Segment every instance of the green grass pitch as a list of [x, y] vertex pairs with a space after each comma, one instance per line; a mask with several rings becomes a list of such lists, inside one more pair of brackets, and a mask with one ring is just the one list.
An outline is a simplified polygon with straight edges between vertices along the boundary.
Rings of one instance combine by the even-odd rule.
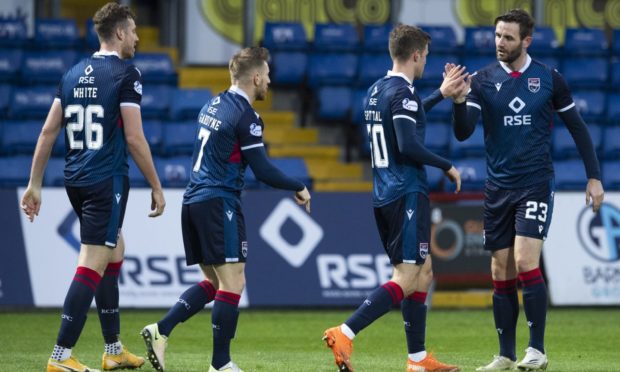
[[[323, 329], [340, 323], [348, 317], [350, 310], [326, 311], [296, 311], [242, 310], [236, 337], [231, 347], [233, 360], [245, 371], [306, 371], [310, 372], [337, 371], [330, 352], [321, 340]], [[546, 346], [550, 362], [548, 371], [620, 371], [620, 309], [551, 309], [548, 315]], [[463, 371], [473, 371], [478, 366], [489, 362], [497, 351], [497, 337], [494, 329], [491, 310], [437, 310], [429, 311], [428, 318], [426, 347], [441, 360], [459, 365]], [[28, 312], [0, 312], [0, 371], [43, 371], [53, 346], [60, 321], [59, 310]], [[354, 343], [353, 364], [358, 372], [405, 371], [406, 347], [400, 312], [394, 310], [360, 333]], [[166, 356], [166, 371], [207, 371], [210, 362], [211, 340], [210, 311], [205, 310], [184, 324], [180, 324], [171, 335]], [[121, 318], [122, 328], [121, 339], [130, 350], [139, 355], [144, 355], [143, 341], [138, 334], [142, 326], [157, 320], [165, 314], [164, 310], [141, 311], [124, 310]], [[103, 345], [96, 313], [91, 311], [85, 328], [74, 352], [82, 362], [93, 368], [99, 368]], [[518, 356], [522, 358], [527, 340], [527, 327], [521, 311], [518, 329]], [[153, 370], [148, 363], [141, 370]]]

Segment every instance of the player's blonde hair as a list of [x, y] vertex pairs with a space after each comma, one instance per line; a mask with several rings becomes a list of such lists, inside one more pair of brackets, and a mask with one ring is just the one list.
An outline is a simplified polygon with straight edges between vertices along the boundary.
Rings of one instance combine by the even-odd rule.
[[249, 47], [241, 50], [232, 57], [229, 62], [229, 70], [232, 82], [237, 82], [246, 83], [251, 76], [253, 71], [263, 67], [265, 62], [268, 62], [269, 58], [269, 52], [266, 48], [260, 47]]

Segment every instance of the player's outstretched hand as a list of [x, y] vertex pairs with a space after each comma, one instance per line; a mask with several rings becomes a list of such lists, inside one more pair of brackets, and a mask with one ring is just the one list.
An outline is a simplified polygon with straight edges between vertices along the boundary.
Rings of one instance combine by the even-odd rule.
[[445, 172], [445, 174], [450, 180], [456, 184], [455, 194], [460, 192], [461, 186], [461, 178], [460, 173], [453, 165], [449, 170]]
[[20, 204], [22, 209], [27, 216], [31, 223], [34, 219], [39, 213], [41, 202], [41, 189], [39, 188], [29, 186], [26, 190], [23, 196]]
[[309, 192], [305, 186], [304, 189], [300, 191], [296, 192], [294, 198], [298, 205], [305, 205], [305, 208], [308, 213], [311, 213], [310, 202], [311, 197]]
[[151, 207], [152, 212], [149, 215], [149, 217], [156, 217], [162, 215], [166, 204], [163, 193], [162, 189], [153, 189], [151, 195], [152, 200]]
[[445, 71], [443, 74], [443, 80], [441, 86], [439, 88], [444, 98], [445, 97], [457, 98], [462, 92], [466, 83], [467, 79], [469, 75], [466, 71], [464, 66], [453, 66], [455, 64], [447, 63], [445, 67]]
[[595, 214], [599, 210], [602, 203], [604, 199], [604, 191], [600, 180], [594, 179], [592, 178], [588, 180], [586, 191], [586, 205], [590, 205], [590, 201], [592, 200], [592, 209]]

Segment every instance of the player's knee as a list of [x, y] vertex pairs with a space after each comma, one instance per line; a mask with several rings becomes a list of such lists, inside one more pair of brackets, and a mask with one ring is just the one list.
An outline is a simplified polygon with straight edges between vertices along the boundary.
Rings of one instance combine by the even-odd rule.
[[536, 269], [539, 265], [539, 264], [537, 259], [532, 259], [525, 257], [520, 257], [515, 260], [516, 265], [516, 268], [518, 273], [522, 273], [530, 271]]

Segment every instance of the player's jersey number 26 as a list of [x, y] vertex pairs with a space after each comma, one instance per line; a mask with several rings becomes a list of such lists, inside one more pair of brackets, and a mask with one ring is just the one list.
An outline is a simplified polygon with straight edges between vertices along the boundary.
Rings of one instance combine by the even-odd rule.
[[[97, 150], [101, 148], [103, 143], [103, 127], [101, 123], [94, 120], [101, 120], [104, 116], [104, 108], [100, 105], [89, 105], [85, 107], [78, 104], [67, 105], [64, 111], [65, 118], [76, 121], [69, 121], [66, 126], [67, 135], [70, 149], [75, 150], [79, 150], [84, 149], [84, 143], [86, 144], [86, 148], [90, 150]], [[84, 140], [76, 139], [75, 133], [84, 132], [83, 136]]]

